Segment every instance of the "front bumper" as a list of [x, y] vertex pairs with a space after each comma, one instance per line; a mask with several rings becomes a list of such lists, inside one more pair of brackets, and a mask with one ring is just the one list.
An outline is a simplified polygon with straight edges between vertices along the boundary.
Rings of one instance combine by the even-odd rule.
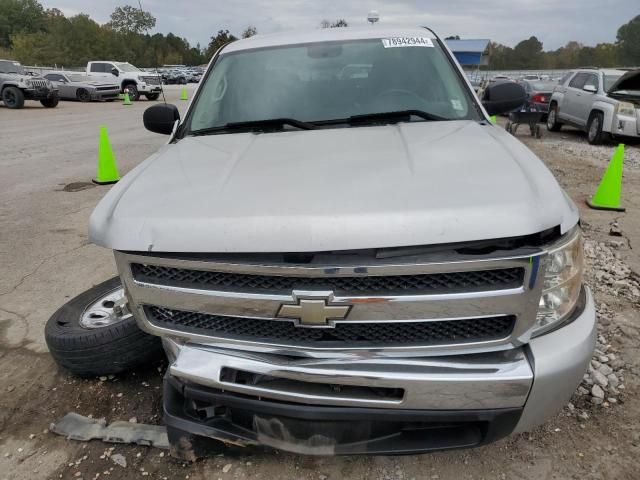
[[150, 93], [157, 93], [161, 92], [161, 84], [153, 84], [139, 83], [138, 86], [138, 92], [141, 93], [145, 94]]
[[188, 343], [180, 344], [165, 338], [165, 346], [172, 363], [165, 382], [165, 422], [171, 428], [240, 445], [263, 444], [289, 451], [308, 454], [415, 453], [443, 449], [477, 446], [516, 432], [528, 430], [543, 422], [568, 401], [579, 383], [592, 355], [596, 336], [595, 310], [591, 293], [584, 289], [581, 312], [566, 326], [530, 341], [526, 346], [506, 351], [443, 357], [382, 357], [372, 353], [353, 352], [338, 359], [313, 359], [244, 352]]
[[616, 136], [634, 138], [640, 137], [640, 110], [636, 110], [636, 117], [621, 115], [614, 115], [611, 129], [611, 133]]
[[30, 100], [43, 100], [52, 99], [58, 97], [58, 90], [52, 89], [23, 89], [25, 99]]

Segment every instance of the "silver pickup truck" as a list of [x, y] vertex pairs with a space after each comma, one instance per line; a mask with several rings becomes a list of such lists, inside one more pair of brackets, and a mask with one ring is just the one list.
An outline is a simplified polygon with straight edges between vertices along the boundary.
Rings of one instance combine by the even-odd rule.
[[523, 88], [512, 82], [494, 83], [479, 100], [445, 44], [429, 28], [347, 28], [252, 37], [225, 46], [214, 56], [183, 119], [173, 105], [153, 105], [144, 114], [147, 129], [169, 135], [167, 144], [123, 178], [101, 201], [90, 219], [90, 240], [113, 250], [130, 309], [142, 330], [162, 338], [170, 363], [164, 383], [165, 418], [174, 455], [197, 457], [196, 446], [263, 445], [306, 454], [404, 454], [479, 445], [538, 426], [570, 399], [592, 356], [596, 330], [593, 297], [582, 281], [582, 239], [577, 209], [542, 162], [520, 142], [490, 122], [489, 115], [513, 110], [525, 101]]

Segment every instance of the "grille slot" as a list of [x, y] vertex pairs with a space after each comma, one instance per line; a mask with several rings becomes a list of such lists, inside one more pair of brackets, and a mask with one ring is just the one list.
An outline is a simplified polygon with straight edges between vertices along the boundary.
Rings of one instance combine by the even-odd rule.
[[148, 84], [153, 85], [159, 85], [160, 83], [159, 78], [155, 76], [145, 76], [141, 78]]
[[515, 315], [456, 320], [404, 322], [395, 321], [370, 323], [338, 322], [334, 328], [304, 328], [295, 326], [292, 321], [285, 321], [216, 315], [151, 306], [145, 306], [145, 312], [150, 322], [158, 327], [184, 332], [224, 338], [264, 343], [283, 343], [321, 347], [345, 347], [388, 346], [395, 344], [423, 346], [496, 340], [508, 337], [512, 332], [515, 322]]
[[331, 290], [341, 295], [374, 294], [410, 294], [433, 293], [450, 293], [494, 290], [520, 287], [523, 283], [524, 268], [508, 268], [462, 272], [383, 276], [300, 277], [249, 274], [241, 273], [197, 270], [137, 263], [131, 265], [134, 278], [138, 281], [177, 287], [191, 287], [242, 292], [268, 291], [289, 293], [293, 290]]

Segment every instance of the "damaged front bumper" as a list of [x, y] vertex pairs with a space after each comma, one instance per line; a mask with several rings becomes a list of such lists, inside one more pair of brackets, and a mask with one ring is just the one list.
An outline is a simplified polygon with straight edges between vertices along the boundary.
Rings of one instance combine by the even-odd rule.
[[[254, 398], [183, 382], [176, 377], [167, 374], [164, 385], [164, 412], [173, 454], [191, 460], [211, 452], [197, 452], [193, 436], [208, 437], [229, 445], [242, 446], [263, 445], [294, 453], [310, 455], [384, 454], [415, 454], [438, 450], [478, 446], [502, 438], [513, 431], [521, 415], [521, 408], [452, 410], [412, 410], [325, 406], [297, 404]], [[184, 435], [171, 435], [177, 431]]]
[[[164, 396], [165, 421], [170, 432], [182, 432], [240, 446], [264, 445], [296, 453], [315, 455], [368, 454], [411, 454], [447, 449], [473, 447], [491, 442], [515, 432], [526, 431], [544, 422], [570, 399], [581, 379], [593, 352], [596, 332], [595, 310], [591, 292], [585, 288], [578, 309], [571, 322], [559, 329], [531, 340], [528, 345], [516, 349], [478, 354], [412, 358], [386, 357], [373, 352], [346, 354], [336, 359], [302, 358], [270, 353], [250, 353], [164, 339], [165, 347], [172, 363], [165, 379]], [[174, 438], [174, 443], [186, 443]]]

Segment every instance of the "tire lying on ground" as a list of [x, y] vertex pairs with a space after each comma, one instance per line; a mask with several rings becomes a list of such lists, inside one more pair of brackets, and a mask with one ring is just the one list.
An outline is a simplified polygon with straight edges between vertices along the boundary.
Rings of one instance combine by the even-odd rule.
[[132, 315], [119, 309], [119, 302], [124, 295], [120, 279], [115, 277], [91, 288], [71, 300], [55, 312], [45, 326], [45, 338], [51, 354], [58, 365], [74, 374], [85, 377], [96, 376], [119, 373], [140, 366], [149, 364], [162, 358], [164, 354], [159, 338], [148, 334], [139, 329]]

